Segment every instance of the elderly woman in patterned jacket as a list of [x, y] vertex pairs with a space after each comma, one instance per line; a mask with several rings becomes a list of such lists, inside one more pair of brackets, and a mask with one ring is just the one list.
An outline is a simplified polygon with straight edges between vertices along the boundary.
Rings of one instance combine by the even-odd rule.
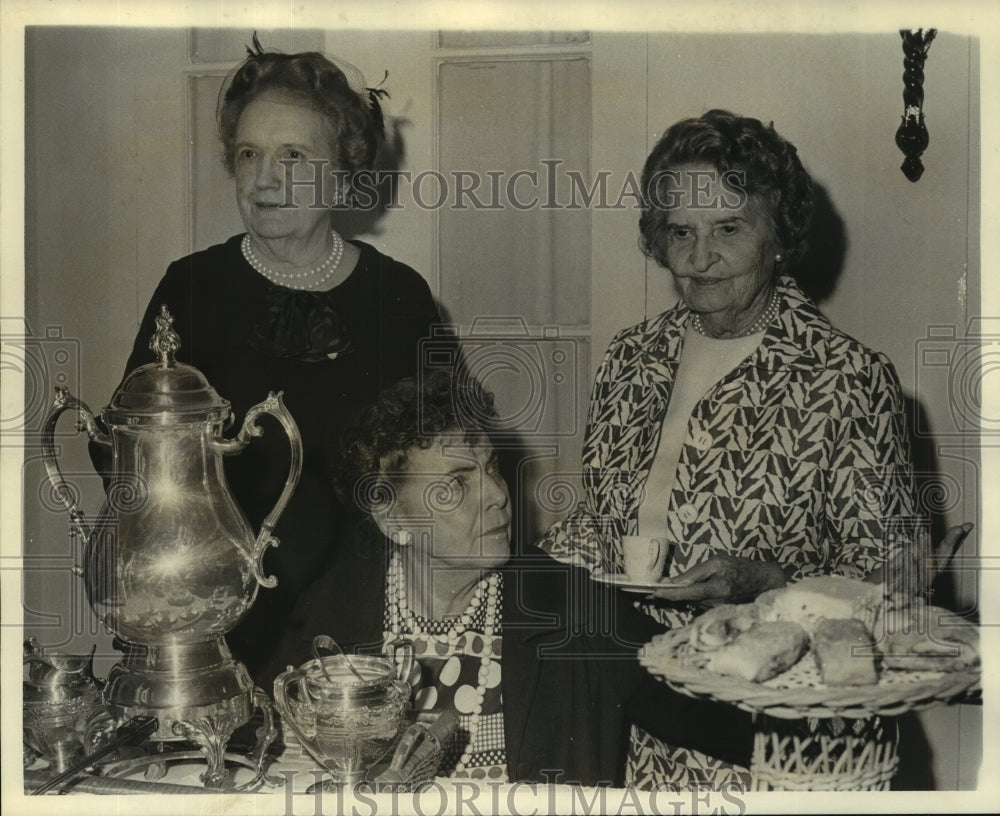
[[[832, 326], [796, 284], [790, 272], [803, 254], [812, 213], [812, 185], [793, 145], [756, 119], [713, 110], [672, 125], [650, 153], [643, 170], [644, 203], [640, 219], [641, 244], [646, 254], [671, 273], [681, 297], [676, 307], [617, 334], [604, 357], [594, 382], [583, 460], [586, 499], [572, 515], [550, 529], [539, 545], [558, 560], [582, 563], [594, 571], [617, 564], [622, 534], [663, 537], [672, 551], [667, 572], [684, 580], [657, 593], [664, 601], [648, 610], [669, 626], [689, 622], [692, 606], [753, 600], [759, 593], [812, 573], [833, 573], [876, 580], [896, 523], [914, 514], [909, 443], [899, 382], [890, 361]], [[634, 741], [632, 773], [672, 774], [637, 748], [642, 736]]]

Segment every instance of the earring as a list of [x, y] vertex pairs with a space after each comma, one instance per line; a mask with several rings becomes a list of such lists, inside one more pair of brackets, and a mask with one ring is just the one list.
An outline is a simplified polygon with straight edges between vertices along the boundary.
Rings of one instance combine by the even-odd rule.
[[335, 207], [345, 206], [347, 204], [349, 195], [349, 187], [346, 185], [338, 185], [335, 190], [333, 195], [332, 206]]
[[775, 263], [779, 263], [783, 262], [784, 258], [782, 254], [778, 252], [775, 256]]

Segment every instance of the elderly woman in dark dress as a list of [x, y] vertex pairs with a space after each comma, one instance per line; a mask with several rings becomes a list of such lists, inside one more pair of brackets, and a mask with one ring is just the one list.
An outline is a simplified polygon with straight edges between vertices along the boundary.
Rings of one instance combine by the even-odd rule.
[[[553, 526], [539, 545], [555, 558], [599, 569], [617, 564], [622, 534], [664, 537], [672, 552], [667, 574], [685, 581], [656, 593], [666, 603], [648, 607], [651, 614], [672, 627], [691, 621], [691, 605], [751, 601], [762, 592], [810, 574], [833, 573], [876, 580], [902, 522], [914, 514], [909, 438], [899, 382], [890, 360], [833, 327], [796, 284], [791, 272], [803, 255], [812, 214], [812, 185], [793, 145], [756, 119], [715, 110], [671, 125], [647, 158], [642, 175], [641, 243], [647, 254], [672, 275], [681, 298], [676, 306], [615, 336], [596, 374], [583, 453], [585, 500], [571, 516]], [[632, 781], [717, 782], [733, 770], [698, 752], [659, 743], [636, 729], [630, 768]]]
[[[304, 445], [303, 471], [295, 493], [275, 531], [281, 547], [266, 554], [265, 572], [278, 577], [278, 587], [259, 593], [253, 609], [228, 638], [233, 649], [265, 688], [272, 679], [260, 674], [282, 630], [293, 600], [326, 566], [345, 579], [332, 604], [340, 604], [344, 625], [384, 575], [367, 553], [358, 550], [341, 505], [329, 494], [329, 470], [336, 466], [339, 431], [387, 385], [416, 370], [420, 342], [440, 318], [427, 284], [417, 272], [359, 240], [345, 240], [336, 230], [336, 212], [350, 206], [355, 175], [374, 166], [382, 123], [375, 96], [352, 85], [343, 71], [319, 53], [266, 53], [256, 46], [232, 77], [219, 106], [219, 129], [223, 159], [234, 179], [237, 205], [247, 231], [171, 264], [150, 300], [125, 371], [152, 360], [147, 346], [160, 305], [167, 304], [182, 342], [177, 358], [200, 369], [219, 393], [231, 401], [237, 428], [246, 409], [278, 390], [299, 427]], [[236, 499], [255, 527], [273, 506], [289, 470], [288, 447], [277, 424], [242, 455], [226, 460], [226, 474]]]

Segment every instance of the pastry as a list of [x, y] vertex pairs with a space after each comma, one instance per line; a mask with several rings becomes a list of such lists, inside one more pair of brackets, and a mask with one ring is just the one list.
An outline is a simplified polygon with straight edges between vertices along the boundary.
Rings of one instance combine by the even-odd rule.
[[791, 621], [760, 622], [738, 636], [733, 642], [711, 653], [705, 668], [718, 673], [738, 676], [753, 682], [763, 682], [784, 672], [798, 661], [808, 646], [808, 637], [803, 627]]
[[730, 643], [742, 633], [750, 629], [759, 620], [758, 609], [752, 604], [725, 604], [709, 609], [692, 622], [689, 643], [691, 647], [698, 651], [712, 651]]
[[780, 589], [769, 590], [761, 594], [755, 602], [762, 620], [793, 621], [802, 625], [811, 633], [820, 619], [858, 619], [870, 633], [874, 627], [877, 614], [882, 604], [882, 590], [878, 585], [842, 576], [826, 575], [805, 578]]
[[815, 624], [811, 641], [812, 651], [823, 682], [832, 686], [857, 685], [875, 685], [878, 681], [873, 640], [867, 628], [857, 619], [821, 619]]
[[877, 647], [882, 656], [884, 666], [891, 669], [917, 671], [960, 671], [977, 670], [980, 665], [979, 633], [977, 627], [955, 614], [937, 607], [917, 605], [901, 614], [894, 610], [881, 617], [877, 629]]

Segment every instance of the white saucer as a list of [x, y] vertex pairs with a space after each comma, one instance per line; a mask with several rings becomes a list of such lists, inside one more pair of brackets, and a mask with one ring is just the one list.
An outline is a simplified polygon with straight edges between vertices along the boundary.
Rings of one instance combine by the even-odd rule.
[[616, 586], [626, 591], [647, 594], [666, 588], [674, 586], [684, 586], [690, 583], [682, 580], [663, 578], [656, 582], [638, 582], [632, 581], [623, 573], [594, 573], [591, 577], [596, 581]]

